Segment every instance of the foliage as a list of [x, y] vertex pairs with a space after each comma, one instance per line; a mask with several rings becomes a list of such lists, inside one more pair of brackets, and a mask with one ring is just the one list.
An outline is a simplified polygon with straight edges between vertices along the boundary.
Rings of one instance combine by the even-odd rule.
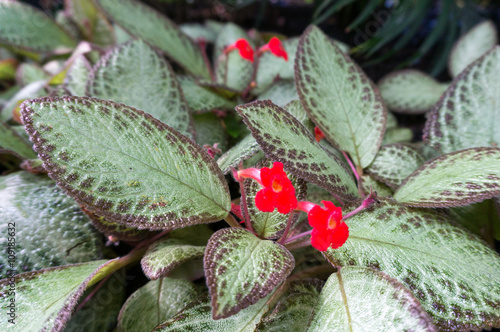
[[[300, 331], [351, 330], [476, 331], [500, 326], [500, 257], [493, 247], [500, 238], [500, 138], [499, 89], [500, 51], [492, 23], [484, 22], [457, 41], [448, 63], [453, 82], [439, 82], [415, 69], [390, 73], [376, 85], [349, 56], [349, 47], [330, 38], [313, 24], [302, 35], [284, 40], [257, 31], [247, 32], [235, 24], [209, 22], [178, 27], [174, 22], [137, 0], [68, 0], [56, 19], [19, 1], [0, 0], [0, 81], [2, 88], [0, 121], [0, 242], [6, 254], [0, 261], [1, 330], [172, 331]], [[413, 139], [411, 129], [401, 126], [392, 112], [428, 115], [424, 136]]]

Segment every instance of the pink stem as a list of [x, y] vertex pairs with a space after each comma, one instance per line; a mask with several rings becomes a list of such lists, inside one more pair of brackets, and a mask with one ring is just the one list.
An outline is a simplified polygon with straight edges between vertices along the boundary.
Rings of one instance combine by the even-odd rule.
[[206, 66], [207, 66], [210, 76], [212, 82], [215, 82], [215, 76], [211, 66], [211, 64], [208, 58], [206, 51], [206, 40], [204, 39], [200, 39], [197, 41], [201, 50], [202, 56]]
[[376, 195], [372, 193], [370, 193], [370, 194], [367, 198], [363, 200], [362, 204], [354, 210], [349, 213], [343, 217], [343, 220], [345, 220], [360, 212], [369, 207], [375, 202]]
[[357, 171], [355, 166], [353, 164], [347, 153], [348, 152], [342, 151], [343, 154], [355, 176], [358, 182], [360, 179], [360, 177]]
[[284, 232], [279, 242], [279, 243], [283, 245], [285, 241], [291, 227], [294, 214], [295, 214], [295, 211], [291, 211], [289, 214], [289, 215], [286, 227]]
[[312, 231], [311, 229], [310, 231], [304, 232], [296, 235], [289, 238], [285, 241], [284, 241], [283, 245], [285, 245], [289, 243], [293, 242], [298, 239], [306, 236], [311, 235]]
[[94, 289], [81, 303], [77, 308], [75, 312], [77, 312], [82, 309], [85, 304], [93, 297], [104, 284], [113, 274], [109, 274], [111, 275], [106, 276]]

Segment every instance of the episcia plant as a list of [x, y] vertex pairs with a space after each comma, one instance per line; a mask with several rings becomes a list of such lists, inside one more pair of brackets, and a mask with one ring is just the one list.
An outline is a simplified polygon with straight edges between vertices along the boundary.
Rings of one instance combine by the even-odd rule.
[[[0, 260], [1, 331], [152, 331], [405, 331], [477, 331], [500, 326], [500, 257], [494, 249], [500, 238], [500, 115], [500, 51], [492, 24], [483, 23], [462, 37], [454, 47], [449, 60], [452, 83], [441, 83], [420, 72], [410, 71], [391, 73], [376, 86], [350, 57], [348, 46], [332, 39], [312, 25], [300, 37], [284, 39], [214, 21], [178, 26], [143, 3], [133, 0], [68, 0], [56, 20], [21, 2], [0, 0], [0, 65], [3, 69], [0, 122], [0, 165], [5, 172], [0, 178], [0, 242], [5, 251]], [[412, 144], [412, 131], [400, 126], [392, 112], [428, 113], [423, 140]]]

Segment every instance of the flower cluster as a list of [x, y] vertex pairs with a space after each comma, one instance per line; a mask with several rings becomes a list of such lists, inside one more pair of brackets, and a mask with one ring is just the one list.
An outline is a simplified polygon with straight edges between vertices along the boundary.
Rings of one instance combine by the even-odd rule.
[[349, 234], [348, 228], [342, 218], [342, 210], [329, 201], [322, 201], [323, 207], [313, 203], [305, 201], [298, 202], [296, 198], [294, 187], [283, 168], [283, 164], [279, 162], [274, 162], [272, 168], [265, 167], [260, 169], [254, 168], [250, 168], [238, 171], [235, 175], [236, 179], [247, 178], [255, 179], [263, 188], [257, 192], [255, 199], [256, 206], [260, 211], [267, 212], [271, 212], [276, 209], [281, 213], [286, 214], [296, 210], [307, 212], [310, 226], [314, 228], [311, 233], [311, 245], [315, 248], [321, 251], [325, 251], [329, 248], [337, 249], [345, 243]]
[[[224, 54], [228, 54], [234, 50], [238, 50], [240, 55], [242, 58], [251, 62], [254, 62], [254, 51], [252, 47], [248, 41], [244, 38], [240, 38], [235, 42], [224, 49]], [[281, 42], [277, 37], [272, 37], [269, 42], [261, 47], [257, 51], [257, 55], [259, 56], [265, 52], [269, 51], [277, 57], [281, 57], [288, 61], [288, 55]]]

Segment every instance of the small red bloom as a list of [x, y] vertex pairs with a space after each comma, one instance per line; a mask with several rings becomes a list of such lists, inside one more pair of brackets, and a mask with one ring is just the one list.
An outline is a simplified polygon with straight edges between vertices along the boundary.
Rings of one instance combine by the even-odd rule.
[[240, 38], [234, 43], [228, 46], [224, 49], [224, 53], [227, 55], [228, 54], [232, 51], [236, 49], [238, 49], [241, 57], [251, 62], [254, 62], [254, 50], [246, 39]]
[[260, 211], [267, 212], [272, 212], [276, 207], [279, 213], [286, 214], [296, 208], [298, 203], [295, 194], [295, 189], [283, 169], [283, 164], [280, 162], [274, 162], [273, 167], [269, 168], [265, 167], [261, 169], [251, 168], [240, 171], [238, 171], [237, 176], [251, 178], [257, 181], [263, 188], [257, 192], [255, 199], [256, 206]]
[[272, 37], [268, 43], [259, 48], [259, 49], [258, 53], [261, 54], [267, 51], [269, 51], [273, 54], [278, 57], [281, 57], [285, 59], [285, 61], [288, 61], [288, 55], [281, 42], [278, 38], [274, 37]]
[[310, 226], [313, 227], [311, 235], [311, 245], [319, 251], [325, 251], [331, 247], [334, 249], [341, 247], [346, 241], [349, 235], [348, 227], [342, 219], [342, 211], [340, 207], [336, 207], [331, 201], [322, 201], [324, 208], [318, 205], [308, 202], [302, 202], [298, 203], [298, 209], [308, 213], [308, 218]]
[[325, 139], [325, 136], [321, 129], [320, 128], [316, 126], [314, 129], [315, 138], [317, 142], [320, 142], [324, 137]]

